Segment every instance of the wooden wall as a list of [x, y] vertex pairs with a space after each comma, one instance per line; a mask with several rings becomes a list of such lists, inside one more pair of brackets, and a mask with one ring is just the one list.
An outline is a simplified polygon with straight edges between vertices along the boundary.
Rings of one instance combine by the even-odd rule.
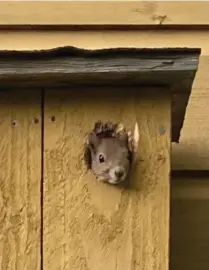
[[[170, 148], [170, 98], [163, 95], [156, 94], [140, 95], [120, 89], [120, 93], [116, 95], [111, 89], [107, 89], [102, 93], [80, 90], [79, 91], [87, 94], [70, 93], [70, 89], [66, 90], [47, 90], [45, 97], [44, 157], [44, 224], [44, 269], [49, 270], [66, 269], [101, 270], [154, 269], [159, 270], [163, 269], [168, 270], [169, 208], [170, 195], [169, 176], [170, 162], [169, 158]], [[83, 162], [83, 143], [85, 135], [98, 119], [98, 113], [101, 119], [109, 119], [113, 121], [121, 121], [129, 128], [134, 127], [135, 119], [139, 123], [140, 135], [140, 156], [144, 161], [135, 167], [135, 175], [130, 188], [124, 189], [117, 188], [97, 182], [91, 172], [87, 172]], [[159, 123], [165, 127], [166, 131], [164, 135], [159, 134]], [[53, 123], [50, 119], [53, 114], [56, 119]]]
[[[208, 3], [201, 1], [178, 1], [129, 1], [123, 3], [119, 1], [102, 3], [89, 3], [75, 1], [66, 3], [63, 9], [63, 3], [57, 1], [51, 2], [32, 1], [27, 3], [3, 1], [0, 4], [0, 49], [30, 50], [72, 45], [77, 47], [93, 49], [97, 48], [122, 47], [201, 47], [202, 51], [199, 68], [193, 86], [192, 93], [187, 110], [179, 144], [172, 144], [172, 170], [209, 170], [209, 165], [209, 61], [209, 24]], [[69, 190], [69, 184], [64, 184], [63, 175], [70, 173], [70, 167], [60, 173], [60, 168], [67, 167], [59, 157], [64, 153], [59, 151], [58, 160], [54, 158], [57, 147], [54, 143], [59, 137], [54, 136], [51, 142], [46, 142], [47, 146], [45, 156], [46, 185], [44, 190], [47, 198], [45, 205], [50, 211], [41, 214], [40, 204], [42, 200], [40, 194], [41, 164], [41, 137], [40, 130], [41, 120], [34, 125], [34, 114], [39, 120], [40, 112], [40, 97], [38, 92], [30, 93], [25, 96], [26, 104], [22, 107], [30, 112], [26, 114], [20, 110], [21, 99], [13, 93], [7, 97], [0, 93], [0, 126], [2, 131], [7, 130], [1, 138], [0, 147], [0, 167], [7, 169], [0, 171], [0, 269], [24, 269], [29, 265], [34, 269], [40, 269], [40, 256], [41, 252], [40, 243], [43, 239], [41, 233], [41, 215], [45, 216], [44, 225], [54, 222], [59, 225], [60, 230], [52, 225], [44, 230], [45, 248], [47, 255], [44, 262], [46, 266], [50, 267], [50, 252], [58, 256], [63, 268], [69, 263], [66, 255], [69, 249], [65, 241], [60, 241], [59, 235], [69, 236], [69, 231], [64, 228], [70, 222], [64, 216], [62, 208], [66, 201], [66, 194]], [[171, 184], [171, 235], [170, 270], [205, 270], [209, 269], [209, 220], [208, 216], [209, 206], [209, 178], [173, 178]], [[124, 24], [134, 26], [167, 26], [151, 30], [139, 28], [135, 31], [128, 30], [108, 31], [82, 31], [78, 28], [71, 31], [61, 31], [62, 25], [68, 24], [72, 26], [76, 23], [81, 26], [98, 24], [115, 26]], [[50, 119], [52, 106], [47, 106], [48, 116], [45, 120], [49, 130], [57, 130], [56, 123], [53, 127]], [[59, 174], [60, 183], [52, 185], [47, 181], [51, 169], [55, 170], [52, 178]], [[38, 31], [34, 25], [39, 25], [45, 23], [45, 30]], [[52, 251], [49, 246], [51, 242], [59, 247]], [[51, 240], [49, 236], [54, 229], [56, 237]], [[55, 191], [60, 195], [56, 198], [49, 195]], [[65, 149], [65, 141], [62, 145], [58, 139], [60, 148]], [[12, 105], [12, 111], [4, 105], [8, 103]], [[57, 31], [51, 31], [55, 23]], [[57, 218], [53, 219], [51, 214], [57, 214]], [[32, 31], [17, 31], [22, 28]], [[61, 117], [65, 118], [64, 113], [60, 113]], [[108, 204], [106, 214], [109, 210], [110, 204]], [[97, 207], [102, 204], [97, 201]], [[11, 123], [14, 118], [17, 122]], [[6, 183], [1, 179], [7, 179]], [[13, 98], [18, 101], [16, 104]]]
[[170, 270], [183, 270], [187, 269], [194, 270], [209, 270], [209, 192], [209, 178], [192, 177], [180, 178], [173, 178], [171, 184], [171, 227], [170, 264]]
[[[48, 270], [67, 269], [78, 270], [135, 269], [163, 269], [168, 270], [169, 251], [170, 153], [170, 115], [171, 104], [170, 97], [147, 88], [140, 96], [137, 91], [130, 92], [120, 90], [118, 94], [113, 95], [112, 89], [104, 91], [103, 98], [98, 91], [92, 92], [81, 90], [84, 94], [80, 96], [74, 91], [60, 89], [45, 91], [44, 102], [40, 90], [14, 90], [0, 92], [0, 168], [0, 270], [29, 269], [38, 270], [43, 262], [44, 269]], [[113, 121], [121, 121], [129, 128], [134, 127], [135, 121], [139, 122], [140, 136], [140, 166], [136, 165], [135, 174], [129, 188], [122, 189], [97, 182], [91, 172], [87, 171], [83, 161], [83, 146], [85, 134], [98, 119], [98, 110], [102, 119], [108, 118]], [[165, 133], [161, 134], [159, 130], [162, 125], [165, 129]], [[44, 123], [41, 115], [44, 110]]]
[[19, 25], [48, 25], [79, 25], [83, 26], [90, 25], [114, 25], [122, 25], [151, 26], [155, 25], [184, 26], [209, 25], [208, 11], [209, 5], [206, 1], [130, 1], [132, 0], [122, 1], [118, 0], [112, 1], [96, 0], [98, 1], [72, 1], [31, 1], [0, 1], [0, 25], [10, 26]]
[[138, 30], [136, 31], [60, 31], [0, 31], [0, 50], [9, 49], [24, 50], [45, 49], [62, 46], [66, 46], [70, 45], [90, 49], [114, 47], [155, 47], [159, 48], [164, 47], [201, 47], [202, 50], [199, 67], [193, 86], [191, 97], [187, 108], [184, 125], [182, 129], [180, 144], [172, 144], [172, 168], [175, 170], [181, 169], [200, 170], [209, 168], [209, 105], [209, 81], [208, 77], [209, 71], [209, 38], [208, 40], [209, 30]]
[[[40, 205], [41, 171], [41, 113], [40, 109], [41, 95], [39, 90], [33, 91], [18, 91], [13, 90], [9, 91], [0, 91], [0, 186], [0, 270], [12, 269], [28, 269], [28, 267], [34, 270], [40, 269], [40, 245], [41, 209]], [[39, 119], [38, 124], [34, 119]]]

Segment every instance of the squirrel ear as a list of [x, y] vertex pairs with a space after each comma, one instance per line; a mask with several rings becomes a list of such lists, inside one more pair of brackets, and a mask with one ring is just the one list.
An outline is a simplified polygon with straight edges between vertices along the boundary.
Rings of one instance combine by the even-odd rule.
[[137, 152], [139, 141], [140, 134], [139, 131], [138, 123], [136, 121], [133, 135], [133, 143], [132, 141], [133, 147], [133, 151], [136, 152]]
[[137, 152], [139, 141], [139, 135], [140, 137], [139, 131], [138, 124], [136, 121], [135, 126], [133, 133], [130, 131], [128, 132], [128, 136], [129, 146], [132, 152], [135, 153]]
[[87, 139], [87, 143], [90, 149], [95, 152], [97, 147], [98, 147], [100, 139], [99, 141], [99, 139], [97, 135], [93, 132], [92, 132], [88, 134]]

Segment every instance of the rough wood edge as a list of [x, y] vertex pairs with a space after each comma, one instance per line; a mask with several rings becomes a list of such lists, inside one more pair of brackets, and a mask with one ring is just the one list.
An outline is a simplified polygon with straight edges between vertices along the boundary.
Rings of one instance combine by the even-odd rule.
[[128, 31], [92, 31], [90, 30], [84, 31], [20, 31], [12, 30], [14, 31], [4, 31], [0, 30], [0, 50], [14, 50], [21, 51], [26, 50], [30, 51], [48, 49], [69, 46], [74, 46], [78, 48], [91, 49], [117, 48], [122, 47], [126, 48], [131, 46], [133, 48], [197, 48], [201, 47], [201, 57], [209, 55], [209, 48], [208, 31], [204, 30], [150, 30], [146, 28], [146, 30]]
[[19, 84], [22, 80], [30, 83], [35, 81], [37, 87], [41, 87], [54, 86], [64, 80], [65, 86], [74, 85], [84, 85], [89, 86], [96, 85], [133, 86], [166, 86], [176, 98], [173, 103], [172, 118], [172, 142], [179, 142], [180, 131], [182, 127], [187, 104], [191, 91], [193, 81], [197, 70], [199, 61], [200, 49], [177, 48], [155, 49], [119, 48], [109, 49], [91, 50], [81, 49], [73, 47], [64, 47], [49, 50], [33, 51], [0, 51], [0, 78], [2, 83], [1, 88], [5, 88], [8, 84], [11, 88], [11, 83]]
[[58, 47], [49, 49], [35, 50], [20, 50], [22, 51], [16, 50], [0, 50], [0, 57], [21, 57], [19, 58], [26, 57], [35, 57], [39, 56], [44, 57], [61, 57], [66, 56], [70, 57], [83, 56], [90, 56], [88, 57], [98, 56], [103, 57], [111, 55], [116, 56], [114, 55], [121, 56], [136, 56], [144, 56], [142, 57], [159, 54], [159, 56], [172, 56], [176, 58], [180, 55], [187, 55], [200, 54], [201, 50], [200, 48], [166, 48], [168, 47], [162, 48], [138, 48], [132, 47], [134, 48], [128, 47], [109, 48], [93, 49], [86, 49], [80, 48], [73, 46], [64, 46], [62, 47]]
[[143, 1], [0, 1], [0, 25], [84, 25], [152, 25], [156, 26], [169, 25], [209, 25], [209, 20], [208, 12], [209, 8], [209, 3], [205, 1], [149, 1], [151, 2]]

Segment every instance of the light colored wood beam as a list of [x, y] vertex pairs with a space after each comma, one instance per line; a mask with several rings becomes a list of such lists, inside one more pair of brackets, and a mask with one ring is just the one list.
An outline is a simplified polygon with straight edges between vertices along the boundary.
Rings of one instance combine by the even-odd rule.
[[152, 25], [203, 25], [209, 25], [209, 3], [206, 1], [0, 1], [0, 25]]
[[[91, 98], [87, 95], [77, 95], [73, 90], [46, 91], [45, 102], [44, 161], [45, 182], [44, 191], [44, 269], [49, 270], [60, 269], [77, 269], [106, 270], [149, 269], [168, 270], [169, 238], [170, 164], [170, 127], [171, 123], [170, 114], [171, 107], [170, 98], [166, 95], [155, 95], [150, 92], [137, 96], [131, 92], [127, 95], [114, 96], [110, 95], [105, 97], [100, 93]], [[91, 171], [86, 171], [83, 159], [83, 143], [84, 137], [98, 118], [114, 121], [122, 121], [126, 127], [132, 128], [137, 120], [139, 124], [140, 134], [140, 157], [134, 170], [130, 188], [121, 188], [97, 182]], [[164, 134], [159, 132], [161, 126], [166, 130]], [[55, 116], [55, 121], [51, 121], [51, 116]]]

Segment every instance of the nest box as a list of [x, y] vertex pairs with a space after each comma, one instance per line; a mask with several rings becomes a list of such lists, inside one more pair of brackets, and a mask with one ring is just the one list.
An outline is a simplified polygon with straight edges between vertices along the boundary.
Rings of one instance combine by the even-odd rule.
[[[21, 115], [29, 116], [33, 106], [38, 106], [43, 123], [30, 121], [25, 132], [31, 132], [33, 124], [41, 130], [43, 158], [44, 170], [40, 170], [44, 179], [44, 188], [40, 197], [45, 203], [41, 206], [43, 211], [42, 230], [43, 249], [42, 249], [44, 269], [81, 269], [114, 270], [145, 269], [168, 270], [169, 256], [169, 239], [171, 148], [171, 142], [179, 142], [180, 134], [193, 82], [198, 66], [200, 50], [184, 48], [170, 49], [140, 49], [122, 48], [95, 50], [84, 50], [68, 47], [44, 51], [22, 52], [8, 51], [0, 52], [0, 89], [16, 93], [21, 89], [26, 94], [15, 94], [21, 104], [26, 104], [23, 110], [18, 104]], [[122, 124], [132, 130], [136, 122], [139, 128], [139, 151], [131, 181], [131, 188], [118, 188], [114, 186], [98, 183], [90, 172], [86, 171], [83, 161], [83, 143], [84, 137], [98, 119]], [[17, 125], [12, 125], [12, 132], [17, 132], [26, 125], [17, 118], [19, 112], [15, 112]], [[17, 105], [14, 100], [11, 108]]]

